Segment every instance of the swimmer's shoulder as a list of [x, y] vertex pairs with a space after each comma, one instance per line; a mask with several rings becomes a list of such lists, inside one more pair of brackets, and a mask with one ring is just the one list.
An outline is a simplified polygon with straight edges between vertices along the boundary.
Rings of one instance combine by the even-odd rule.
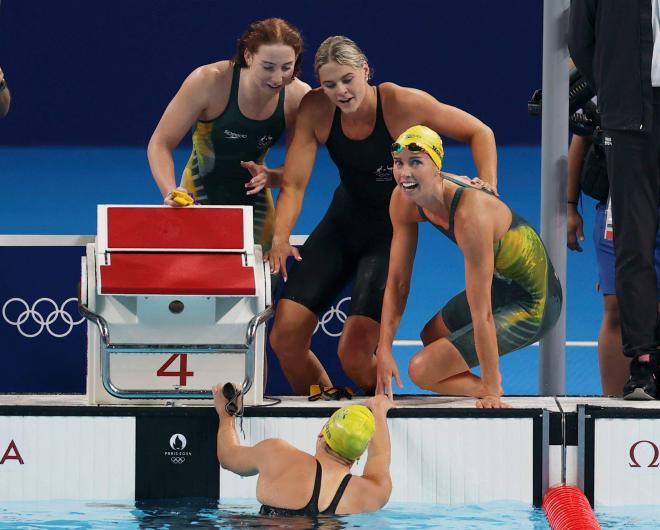
[[299, 104], [303, 97], [311, 90], [311, 86], [298, 78], [294, 78], [285, 88], [285, 96], [287, 100], [291, 100], [296, 102]]
[[309, 458], [313, 460], [313, 457], [306, 452], [302, 451], [283, 439], [277, 438], [270, 438], [262, 441], [255, 445], [254, 448], [259, 451], [262, 467], [272, 470], [273, 469], [288, 468]]
[[413, 106], [418, 103], [420, 98], [432, 97], [427, 92], [414, 88], [401, 86], [392, 82], [385, 82], [378, 85], [381, 98], [384, 106], [388, 106], [392, 105], [399, 106]]
[[401, 86], [391, 82], [386, 82], [379, 85], [379, 91], [381, 99], [383, 116], [390, 135], [395, 138], [410, 126], [423, 122], [425, 118], [424, 110], [429, 102], [434, 100], [427, 92], [413, 88]]
[[[284, 104], [287, 115], [287, 123], [291, 119], [288, 117], [294, 118], [299, 108], [302, 98], [311, 90], [311, 86], [297, 78], [294, 78], [285, 88], [285, 99]], [[293, 122], [295, 122], [295, 118]]]
[[335, 107], [325, 94], [322, 88], [318, 87], [319, 88], [312, 89], [306, 92], [303, 97], [300, 106], [300, 111], [312, 116], [319, 117], [326, 115], [333, 115]]
[[184, 83], [188, 83], [194, 87], [202, 89], [217, 91], [228, 94], [230, 90], [233, 72], [233, 62], [228, 60], [220, 61], [200, 66], [193, 70]]
[[323, 144], [327, 139], [333, 119], [335, 107], [325, 94], [321, 87], [307, 91], [301, 100], [298, 112], [298, 122], [302, 122], [304, 128], [314, 133], [318, 143]]

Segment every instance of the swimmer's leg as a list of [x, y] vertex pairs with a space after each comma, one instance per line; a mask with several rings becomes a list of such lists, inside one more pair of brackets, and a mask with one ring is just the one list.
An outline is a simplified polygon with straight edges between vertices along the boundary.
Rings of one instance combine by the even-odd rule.
[[378, 322], [369, 317], [360, 315], [352, 315], [347, 318], [338, 347], [338, 355], [343, 369], [347, 376], [368, 394], [373, 394], [376, 386], [376, 358], [375, 353], [379, 337], [380, 326]]
[[430, 343], [414, 355], [409, 364], [409, 375], [412, 381], [421, 388], [446, 395], [480, 397], [483, 393], [482, 379], [471, 373], [468, 364], [455, 346], [445, 338]]
[[420, 337], [425, 347], [426, 346], [439, 339], [448, 337], [451, 333], [451, 332], [445, 323], [442, 316], [442, 309], [428, 321], [420, 333]]
[[330, 379], [319, 360], [310, 349], [311, 341], [317, 322], [317, 317], [311, 310], [299, 303], [286, 299], [282, 299], [278, 302], [274, 325], [270, 334], [270, 343], [279, 361], [283, 371], [289, 383], [295, 392], [300, 395], [305, 395], [309, 393], [310, 385], [319, 383], [325, 386], [332, 386]]

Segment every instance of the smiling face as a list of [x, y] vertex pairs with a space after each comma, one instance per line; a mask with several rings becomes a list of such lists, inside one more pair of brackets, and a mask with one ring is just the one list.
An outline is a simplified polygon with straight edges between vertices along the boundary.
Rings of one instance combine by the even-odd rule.
[[424, 151], [412, 151], [406, 147], [397, 152], [393, 152], [393, 173], [395, 180], [403, 195], [407, 199], [415, 202], [421, 198], [431, 193], [433, 184], [440, 171], [429, 155]]
[[262, 90], [269, 92], [278, 92], [283, 89], [286, 84], [292, 80], [296, 58], [294, 50], [291, 46], [277, 43], [278, 44], [262, 44], [254, 54], [246, 49], [244, 52], [245, 61], [250, 69], [253, 79]]
[[332, 61], [319, 68], [318, 75], [322, 88], [332, 103], [339, 107], [342, 112], [349, 113], [355, 112], [363, 101], [369, 85], [367, 79], [369, 71], [369, 66], [365, 63], [362, 67], [357, 67], [349, 65], [342, 65]]

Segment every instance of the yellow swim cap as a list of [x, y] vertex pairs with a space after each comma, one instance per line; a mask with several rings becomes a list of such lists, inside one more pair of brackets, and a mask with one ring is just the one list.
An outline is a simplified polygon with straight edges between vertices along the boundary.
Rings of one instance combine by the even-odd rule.
[[334, 412], [323, 428], [323, 436], [328, 446], [339, 455], [349, 460], [355, 460], [360, 457], [367, 447], [375, 431], [375, 419], [370, 409], [363, 405], [349, 405]]
[[[392, 146], [392, 153], [399, 153], [406, 147], [413, 151], [423, 150], [428, 154], [439, 169], [442, 167], [442, 162], [444, 155], [443, 143], [441, 138], [434, 130], [422, 125], [416, 125], [403, 132]], [[417, 149], [410, 149], [411, 144], [419, 148]]]

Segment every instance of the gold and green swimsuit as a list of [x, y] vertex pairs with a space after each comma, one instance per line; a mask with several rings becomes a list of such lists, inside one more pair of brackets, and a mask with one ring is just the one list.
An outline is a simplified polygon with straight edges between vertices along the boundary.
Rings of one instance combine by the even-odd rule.
[[[522, 217], [512, 211], [512, 221], [508, 230], [501, 239], [494, 243], [494, 272], [491, 296], [493, 316], [495, 323], [499, 355], [505, 354], [533, 343], [543, 336], [557, 321], [562, 307], [562, 289], [540, 236]], [[479, 365], [474, 339], [474, 332], [466, 292], [462, 291], [448, 302], [442, 310], [442, 317], [451, 334], [448, 339], [461, 353], [470, 367]], [[455, 213], [466, 184], [445, 175], [444, 178], [459, 185], [453, 197], [450, 209], [448, 230], [433, 224], [455, 243], [454, 226]], [[419, 211], [423, 218], [429, 220], [420, 206]]]
[[194, 194], [197, 201], [201, 204], [228, 205], [253, 205], [254, 231], [254, 241], [266, 250], [270, 248], [273, 231], [274, 208], [272, 194], [270, 188], [265, 188], [255, 195], [247, 195], [245, 185], [251, 178], [250, 173], [240, 165], [240, 161], [252, 161], [261, 164], [270, 148], [280, 137], [285, 127], [284, 102], [284, 90], [281, 91], [276, 109], [270, 117], [264, 120], [255, 120], [245, 117], [241, 112], [238, 105], [238, 91], [240, 79], [240, 68], [237, 64], [233, 70], [230, 96], [226, 108], [221, 115], [210, 121], [197, 120], [192, 136], [193, 146], [192, 153], [184, 170], [181, 185]]

